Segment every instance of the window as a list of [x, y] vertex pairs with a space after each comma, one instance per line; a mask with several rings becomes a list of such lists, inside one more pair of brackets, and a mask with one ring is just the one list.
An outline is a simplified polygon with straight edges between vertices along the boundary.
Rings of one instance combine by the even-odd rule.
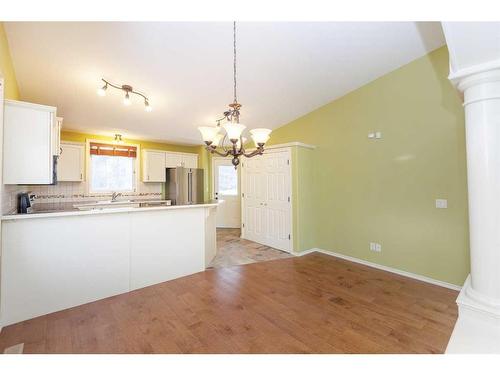
[[218, 195], [238, 195], [238, 181], [237, 170], [232, 166], [218, 166]]
[[135, 190], [135, 173], [136, 151], [135, 147], [90, 143], [90, 171], [91, 169], [90, 188], [90, 192], [131, 192]]

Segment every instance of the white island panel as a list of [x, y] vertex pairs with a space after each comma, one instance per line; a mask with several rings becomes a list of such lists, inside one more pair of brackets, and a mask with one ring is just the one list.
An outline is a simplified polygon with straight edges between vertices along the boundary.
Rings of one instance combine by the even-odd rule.
[[203, 271], [215, 254], [215, 219], [216, 205], [194, 205], [176, 207], [102, 210], [98, 212], [82, 213], [4, 216], [2, 222], [1, 287], [0, 298], [0, 326], [5, 326], [42, 315], [72, 307], [165, 281]]
[[132, 231], [131, 244], [131, 290], [159, 283], [187, 275], [203, 271], [205, 267], [205, 208], [193, 208], [186, 210], [146, 212], [141, 212], [131, 215], [131, 227]]
[[128, 214], [105, 215], [107, 216], [51, 218], [4, 222], [2, 227], [1, 316], [3, 326], [125, 292], [129, 291], [129, 248], [130, 238]]

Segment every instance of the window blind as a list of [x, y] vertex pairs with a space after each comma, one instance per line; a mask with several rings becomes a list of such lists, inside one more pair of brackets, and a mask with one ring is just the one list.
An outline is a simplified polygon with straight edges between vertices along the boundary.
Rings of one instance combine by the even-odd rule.
[[98, 143], [90, 142], [90, 154], [93, 155], [117, 156], [126, 157], [130, 157], [135, 158], [137, 155], [137, 148], [134, 146], [114, 145], [110, 144]]

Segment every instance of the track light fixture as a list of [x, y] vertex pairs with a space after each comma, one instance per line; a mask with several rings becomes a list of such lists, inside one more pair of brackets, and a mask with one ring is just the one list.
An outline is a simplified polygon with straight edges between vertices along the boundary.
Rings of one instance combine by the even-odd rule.
[[100, 96], [105, 96], [108, 86], [121, 90], [125, 92], [125, 96], [123, 100], [123, 104], [127, 106], [131, 104], [130, 94], [134, 94], [139, 96], [144, 99], [145, 109], [146, 112], [151, 112], [152, 108], [149, 103], [149, 99], [143, 94], [139, 92], [133, 90], [132, 86], [125, 84], [120, 86], [112, 83], [102, 78], [101, 80], [104, 82], [104, 86], [97, 90], [97, 94]]

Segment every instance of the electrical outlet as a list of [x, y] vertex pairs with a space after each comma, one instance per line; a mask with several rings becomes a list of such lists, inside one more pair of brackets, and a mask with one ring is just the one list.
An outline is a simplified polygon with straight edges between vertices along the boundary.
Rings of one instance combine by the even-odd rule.
[[377, 139], [381, 139], [382, 137], [382, 133], [380, 132], [376, 132], [375, 134], [375, 138]]
[[380, 252], [382, 251], [381, 244], [370, 242], [370, 249], [371, 251]]
[[374, 134], [376, 133], [370, 132], [372, 133], [368, 133], [368, 138], [370, 139], [374, 139], [376, 135]]
[[435, 207], [441, 209], [446, 209], [447, 207], [447, 200], [445, 199], [436, 199], [435, 202]]

